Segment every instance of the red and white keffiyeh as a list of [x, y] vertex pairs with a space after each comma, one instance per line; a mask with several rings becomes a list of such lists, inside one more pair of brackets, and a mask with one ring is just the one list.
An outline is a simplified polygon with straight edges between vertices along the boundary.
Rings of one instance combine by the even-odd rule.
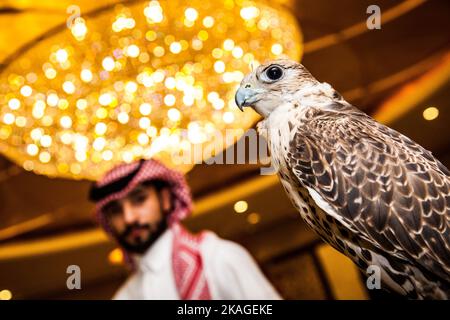
[[[173, 232], [172, 266], [175, 281], [180, 298], [186, 300], [211, 299], [207, 282], [204, 276], [200, 246], [205, 234], [194, 235], [188, 232], [179, 222], [191, 214], [192, 210], [192, 200], [189, 188], [182, 174], [168, 168], [158, 161], [153, 159], [147, 160], [142, 159], [136, 162], [120, 164], [105, 174], [103, 178], [94, 184], [91, 190], [90, 199], [96, 202], [95, 209], [95, 215], [99, 223], [108, 233], [112, 235], [109, 225], [102, 211], [103, 207], [111, 201], [120, 199], [124, 197], [139, 184], [145, 181], [154, 180], [164, 181], [169, 185], [172, 196], [173, 209], [168, 218], [168, 223]], [[133, 263], [128, 253], [122, 249], [129, 262]]]

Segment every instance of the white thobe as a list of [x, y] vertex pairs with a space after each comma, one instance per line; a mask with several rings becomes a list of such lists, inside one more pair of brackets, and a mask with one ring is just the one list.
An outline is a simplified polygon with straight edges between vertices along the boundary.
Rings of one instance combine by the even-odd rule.
[[[212, 299], [220, 300], [231, 299], [252, 299], [259, 300], [280, 299], [279, 295], [262, 273], [250, 254], [241, 246], [233, 242], [219, 238], [214, 232], [206, 235], [201, 244], [200, 249], [203, 265], [203, 270]], [[116, 293], [113, 298], [118, 300], [129, 299], [135, 299], [139, 300], [146, 299], [180, 299], [175, 283], [171, 261], [173, 233], [169, 228], [160, 237], [148, 250], [144, 255], [136, 259], [137, 269], [127, 280]]]

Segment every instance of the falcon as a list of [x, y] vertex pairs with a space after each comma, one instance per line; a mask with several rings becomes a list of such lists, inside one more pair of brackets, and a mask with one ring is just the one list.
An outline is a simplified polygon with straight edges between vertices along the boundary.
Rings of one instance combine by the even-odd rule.
[[427, 150], [407, 137], [380, 123], [350, 104], [328, 84], [317, 81], [304, 66], [292, 60], [276, 60], [259, 66], [244, 78], [235, 96], [236, 104], [241, 110], [247, 106], [251, 107], [264, 118], [257, 126], [259, 133], [266, 137], [271, 155], [272, 165], [276, 168], [282, 184], [296, 209], [308, 225], [327, 243], [350, 258], [362, 271], [369, 275], [370, 266], [378, 267], [383, 289], [400, 294], [412, 299], [450, 299], [450, 171]]

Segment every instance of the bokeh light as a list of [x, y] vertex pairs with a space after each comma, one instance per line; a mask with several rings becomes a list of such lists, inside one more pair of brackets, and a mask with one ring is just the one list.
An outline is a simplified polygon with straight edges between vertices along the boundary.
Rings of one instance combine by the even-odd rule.
[[439, 115], [439, 109], [438, 109], [435, 107], [428, 107], [423, 111], [423, 115], [424, 119], [430, 121], [436, 119]]

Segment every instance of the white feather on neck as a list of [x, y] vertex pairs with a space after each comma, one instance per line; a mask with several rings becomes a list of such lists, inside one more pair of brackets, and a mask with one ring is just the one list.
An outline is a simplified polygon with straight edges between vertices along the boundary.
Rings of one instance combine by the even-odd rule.
[[321, 83], [320, 82], [312, 83], [312, 82], [307, 85], [303, 86], [293, 95], [294, 99], [298, 102], [303, 106], [320, 106], [326, 104], [328, 104], [336, 99], [334, 98], [335, 90], [329, 84], [325, 82]]
[[[290, 119], [293, 125], [295, 125], [298, 118], [310, 107], [319, 107], [328, 105], [334, 101], [335, 90], [327, 83], [312, 82], [307, 85], [302, 86], [295, 94], [287, 95], [285, 96], [284, 103], [276, 107], [265, 119], [258, 123], [257, 127], [260, 134], [267, 136], [262, 131], [266, 130], [281, 129], [285, 127]], [[299, 106], [294, 107], [294, 103]]]

